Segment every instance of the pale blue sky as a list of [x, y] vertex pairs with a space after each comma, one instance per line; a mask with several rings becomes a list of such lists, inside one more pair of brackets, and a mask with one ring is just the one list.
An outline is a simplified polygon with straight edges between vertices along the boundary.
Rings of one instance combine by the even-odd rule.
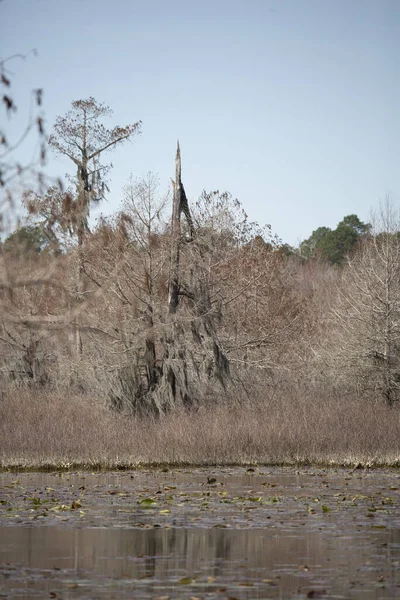
[[[119, 208], [122, 187], [131, 172], [139, 177], [150, 170], [159, 173], [162, 187], [166, 187], [173, 173], [176, 138], [180, 140], [183, 158], [183, 179], [189, 198], [194, 201], [203, 189], [229, 191], [241, 200], [251, 219], [271, 224], [274, 232], [291, 245], [306, 237], [320, 225], [335, 226], [345, 214], [355, 213], [367, 221], [372, 207], [389, 191], [396, 204], [400, 198], [399, 167], [400, 122], [399, 118], [400, 0], [5, 0], [0, 3], [0, 55], [4, 57], [37, 48], [39, 55], [13, 64], [15, 97], [21, 104], [13, 126], [22, 125], [26, 108], [22, 100], [31, 88], [43, 87], [48, 131], [57, 115], [65, 114], [73, 100], [94, 96], [115, 110], [110, 126], [143, 120], [143, 133], [138, 139], [113, 153], [112, 191], [102, 211], [108, 213]], [[64, 175], [69, 163], [49, 156], [48, 173]]]

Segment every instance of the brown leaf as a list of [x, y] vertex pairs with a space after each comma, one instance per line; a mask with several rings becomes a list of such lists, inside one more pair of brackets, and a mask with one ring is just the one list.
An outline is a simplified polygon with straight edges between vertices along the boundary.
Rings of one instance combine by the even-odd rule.
[[12, 98], [4, 94], [2, 99], [5, 105], [6, 105], [6, 109], [8, 112], [12, 110], [16, 111], [16, 108], [12, 99]]
[[1, 78], [2, 84], [8, 87], [10, 87], [11, 84], [9, 79], [6, 77], [4, 73], [2, 73]]
[[44, 133], [43, 121], [41, 117], [37, 117], [37, 121], [38, 129], [40, 134], [43, 135]]

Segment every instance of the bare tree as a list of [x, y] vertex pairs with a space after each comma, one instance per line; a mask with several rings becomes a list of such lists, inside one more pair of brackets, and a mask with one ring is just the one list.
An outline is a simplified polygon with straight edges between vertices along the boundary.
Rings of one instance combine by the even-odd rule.
[[119, 226], [124, 227], [129, 243], [129, 251], [132, 258], [129, 262], [129, 269], [136, 286], [132, 291], [138, 303], [138, 308], [144, 345], [143, 360], [145, 377], [146, 381], [145, 386], [146, 394], [152, 393], [158, 383], [159, 369], [157, 362], [155, 320], [160, 318], [160, 307], [157, 308], [157, 292], [156, 287], [165, 267], [168, 255], [165, 251], [165, 241], [161, 236], [163, 224], [162, 220], [164, 211], [169, 201], [169, 192], [162, 196], [158, 193], [159, 181], [157, 176], [150, 172], [143, 179], [134, 181], [132, 177], [124, 189], [125, 199], [123, 207], [124, 211], [119, 218]]
[[[181, 178], [181, 154], [178, 142], [176, 158], [176, 174], [173, 183], [174, 192], [171, 231], [171, 263], [169, 289], [169, 310], [171, 317], [171, 328], [165, 340], [164, 379], [172, 405], [178, 401], [189, 407], [196, 402], [196, 386], [205, 388], [210, 381], [217, 381], [224, 386], [230, 378], [229, 360], [218, 336], [219, 308], [212, 305], [210, 280], [208, 276], [210, 260], [209, 248], [198, 233], [193, 220]], [[181, 214], [185, 216], [187, 228], [183, 229], [181, 221]], [[179, 318], [182, 311], [185, 318]]]
[[[89, 230], [88, 221], [91, 203], [99, 201], [104, 198], [107, 190], [107, 175], [111, 165], [100, 163], [101, 155], [113, 149], [140, 132], [141, 121], [123, 127], [117, 126], [112, 129], [108, 129], [101, 123], [101, 119], [111, 115], [112, 111], [108, 106], [97, 102], [92, 96], [87, 99], [72, 102], [72, 109], [63, 117], [58, 117], [54, 126], [54, 130], [49, 139], [50, 146], [57, 152], [68, 157], [75, 164], [77, 171], [75, 180], [76, 192], [75, 199], [68, 198], [68, 212], [73, 215], [74, 231], [77, 235], [78, 245], [78, 259], [77, 298], [81, 299], [83, 291], [83, 276], [84, 268], [82, 256], [82, 248], [85, 236]], [[82, 353], [82, 342], [79, 326], [76, 322], [76, 347], [78, 356]]]
[[[130, 406], [135, 412], [162, 414], [179, 406], [194, 407], [211, 387], [229, 382], [229, 362], [218, 337], [219, 307], [212, 305], [210, 284], [211, 280], [207, 273], [212, 247], [204, 243], [204, 236], [198, 236], [181, 180], [180, 151], [178, 147], [171, 224], [163, 224], [160, 216], [166, 203], [166, 198], [158, 195], [156, 178], [152, 175], [135, 182], [131, 181], [125, 189], [124, 211], [116, 219], [114, 223], [104, 224], [98, 240], [100, 251], [90, 248], [97, 239], [96, 232], [85, 252], [85, 265], [92, 265], [89, 276], [99, 286], [105, 286], [114, 268], [113, 282], [106, 294], [105, 303], [114, 302], [114, 315], [119, 315], [119, 323], [107, 323], [105, 343], [110, 344], [115, 363], [107, 367], [114, 372], [111, 393], [115, 407]], [[185, 214], [185, 221], [181, 222], [181, 214]]]
[[390, 407], [400, 399], [400, 215], [388, 198], [373, 219], [373, 231], [367, 240], [362, 243], [358, 251], [348, 262], [348, 266], [344, 269], [338, 291], [332, 306], [329, 321], [333, 334], [327, 337], [331, 345], [322, 354], [335, 375], [360, 392], [376, 398], [382, 397]]

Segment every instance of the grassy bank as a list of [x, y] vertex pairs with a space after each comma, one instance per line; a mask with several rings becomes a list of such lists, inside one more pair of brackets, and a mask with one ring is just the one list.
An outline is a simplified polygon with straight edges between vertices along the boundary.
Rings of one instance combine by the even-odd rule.
[[47, 468], [97, 468], [110, 469], [136, 467], [140, 465], [231, 465], [258, 464], [291, 465], [297, 464], [387, 466], [400, 466], [400, 411], [383, 406], [344, 398], [310, 398], [298, 391], [266, 403], [228, 403], [202, 409], [192, 414], [181, 412], [157, 420], [149, 419], [143, 420], [112, 414], [109, 410], [86, 398], [45, 393], [33, 393], [26, 390], [12, 390], [0, 398], [0, 468], [40, 469]]

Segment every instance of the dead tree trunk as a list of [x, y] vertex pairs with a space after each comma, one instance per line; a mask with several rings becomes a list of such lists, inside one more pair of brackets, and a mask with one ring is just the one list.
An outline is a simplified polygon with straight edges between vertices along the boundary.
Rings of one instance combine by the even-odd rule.
[[[216, 320], [211, 308], [210, 290], [204, 280], [200, 260], [193, 262], [191, 282], [183, 281], [180, 273], [182, 244], [195, 243], [195, 230], [181, 176], [181, 159], [180, 146], [178, 141], [175, 165], [176, 169], [175, 180], [173, 184], [173, 202], [171, 235], [172, 239], [168, 307], [172, 318], [170, 334], [165, 338], [162, 372], [166, 386], [160, 386], [167, 398], [168, 406], [175, 406], [178, 402], [188, 407], [198, 402], [201, 391], [201, 387], [205, 387], [210, 379], [214, 378], [224, 385], [229, 375], [229, 361], [217, 337]], [[176, 317], [182, 297], [188, 301], [192, 318], [180, 320]], [[183, 212], [186, 219], [189, 232], [189, 239], [182, 237], [181, 216]], [[202, 258], [198, 252], [198, 259]]]
[[179, 276], [181, 225], [181, 197], [182, 193], [181, 174], [181, 162], [179, 142], [178, 141], [175, 163], [175, 181], [172, 179], [173, 191], [173, 204], [171, 230], [172, 245], [171, 250], [171, 263], [169, 289], [169, 297], [168, 301], [170, 314], [176, 313], [179, 301]]
[[[76, 203], [77, 207], [76, 213], [77, 227], [77, 239], [78, 241], [77, 256], [78, 263], [77, 268], [77, 281], [76, 283], [78, 302], [82, 300], [84, 272], [83, 249], [84, 239], [88, 230], [87, 221], [89, 206], [88, 170], [85, 145], [84, 145], [82, 163], [78, 166], [77, 179], [77, 199]], [[76, 352], [78, 360], [82, 354], [83, 348], [80, 326], [76, 317], [75, 324]]]
[[[208, 250], [198, 239], [181, 178], [181, 154], [178, 142], [176, 157], [171, 229], [170, 262], [167, 308], [168, 317], [160, 307], [156, 308], [152, 287], [147, 288], [147, 307], [142, 315], [145, 326], [142, 338], [132, 356], [130, 364], [120, 375], [119, 387], [121, 394], [115, 397], [114, 405], [121, 409], [125, 399], [136, 413], [160, 415], [180, 407], [191, 409], [199, 405], [207, 393], [213, 391], [213, 397], [218, 396], [218, 390], [211, 389], [215, 384], [224, 386], [229, 380], [229, 361], [218, 338], [218, 312], [213, 307], [211, 301], [211, 279], [207, 276]], [[185, 217], [186, 223], [181, 220], [182, 213]]]

